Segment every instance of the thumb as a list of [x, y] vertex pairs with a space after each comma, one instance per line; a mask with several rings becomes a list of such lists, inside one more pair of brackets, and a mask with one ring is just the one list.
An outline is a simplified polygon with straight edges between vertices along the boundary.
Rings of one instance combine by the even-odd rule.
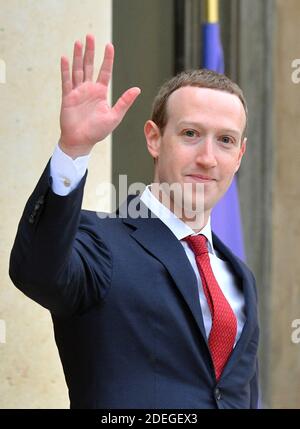
[[124, 92], [120, 98], [117, 101], [113, 107], [112, 110], [116, 120], [119, 123], [123, 118], [138, 96], [141, 92], [140, 88], [136, 87], [133, 87]]

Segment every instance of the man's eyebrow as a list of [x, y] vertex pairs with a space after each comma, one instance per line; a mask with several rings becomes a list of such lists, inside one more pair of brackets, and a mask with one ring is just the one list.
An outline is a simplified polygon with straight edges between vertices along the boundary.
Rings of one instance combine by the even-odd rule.
[[[184, 126], [182, 125], [188, 126], [192, 126], [196, 128], [206, 128], [204, 124], [198, 122], [186, 120], [183, 120], [178, 122], [178, 126]], [[217, 131], [219, 132], [231, 134], [236, 134], [237, 136], [241, 134], [240, 130], [236, 129], [226, 128], [221, 128]]]
[[240, 135], [242, 133], [238, 130], [234, 129], [221, 129], [220, 131], [225, 133], [232, 134]]

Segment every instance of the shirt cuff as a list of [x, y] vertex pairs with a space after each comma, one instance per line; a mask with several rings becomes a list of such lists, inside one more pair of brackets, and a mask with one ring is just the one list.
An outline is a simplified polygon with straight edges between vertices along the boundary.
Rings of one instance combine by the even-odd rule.
[[58, 144], [56, 146], [50, 162], [50, 174], [52, 178], [52, 189], [54, 193], [58, 195], [65, 196], [69, 194], [72, 190], [76, 188], [86, 171], [90, 157], [90, 154], [73, 159], [61, 150]]

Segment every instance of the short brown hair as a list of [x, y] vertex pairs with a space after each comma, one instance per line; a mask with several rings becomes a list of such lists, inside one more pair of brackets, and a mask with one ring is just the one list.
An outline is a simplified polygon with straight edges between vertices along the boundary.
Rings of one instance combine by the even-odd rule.
[[167, 102], [170, 95], [179, 88], [186, 86], [197, 86], [195, 87], [214, 89], [224, 91], [237, 96], [243, 104], [246, 116], [246, 121], [245, 128], [243, 132], [242, 138], [245, 136], [248, 117], [248, 113], [247, 104], [243, 93], [240, 87], [226, 76], [207, 69], [197, 69], [195, 70], [185, 71], [178, 74], [163, 84], [153, 102], [151, 118], [159, 128], [162, 134], [163, 134], [167, 121]]

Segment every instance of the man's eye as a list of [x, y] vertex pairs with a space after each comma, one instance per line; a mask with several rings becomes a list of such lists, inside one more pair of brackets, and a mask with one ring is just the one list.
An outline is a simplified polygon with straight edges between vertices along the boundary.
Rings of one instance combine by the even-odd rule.
[[185, 136], [190, 137], [191, 137], [191, 138], [196, 136], [196, 134], [194, 130], [185, 130], [184, 133]]
[[221, 139], [222, 143], [228, 144], [233, 143], [234, 143], [233, 139], [231, 137], [227, 136], [222, 136]]

